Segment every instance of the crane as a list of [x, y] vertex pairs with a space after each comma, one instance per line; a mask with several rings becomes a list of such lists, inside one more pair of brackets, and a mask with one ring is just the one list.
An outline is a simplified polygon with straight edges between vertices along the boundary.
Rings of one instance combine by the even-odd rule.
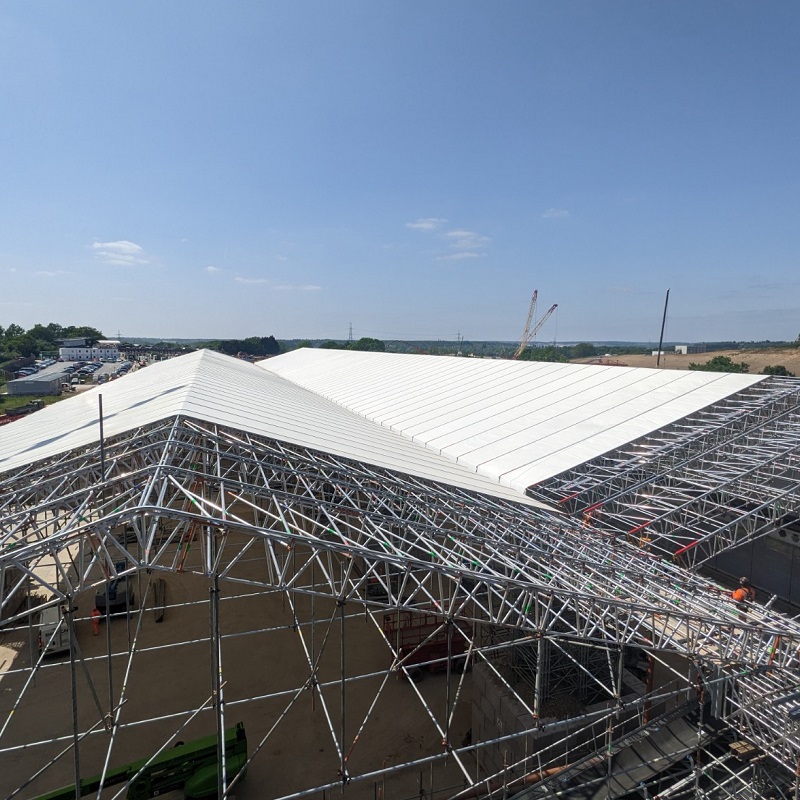
[[538, 290], [535, 290], [532, 297], [528, 316], [520, 343], [512, 358], [515, 360], [520, 357], [530, 342], [535, 339], [536, 335], [559, 305], [553, 304], [534, 327], [531, 331], [531, 323], [535, 310]]
[[536, 335], [548, 319], [557, 308], [559, 304], [553, 304], [543, 316], [533, 330], [530, 335], [531, 340], [535, 339]]
[[538, 295], [538, 289], [533, 292], [525, 325], [522, 334], [519, 346], [512, 357], [514, 360], [518, 359], [527, 346], [532, 336], [530, 332], [531, 325], [535, 312]]

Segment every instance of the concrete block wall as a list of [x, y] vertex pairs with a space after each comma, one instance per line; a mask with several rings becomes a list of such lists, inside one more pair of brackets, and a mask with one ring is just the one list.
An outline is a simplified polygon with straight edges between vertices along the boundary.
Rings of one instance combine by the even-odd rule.
[[[736, 585], [740, 576], [744, 575], [748, 576], [757, 590], [757, 601], [766, 602], [773, 593], [792, 608], [775, 607], [794, 612], [800, 607], [800, 543], [795, 543], [792, 539], [792, 532], [772, 532], [767, 536], [724, 552], [709, 561], [708, 566], [724, 574], [728, 579], [732, 587]], [[780, 538], [780, 533], [785, 533], [785, 538]]]
[[[559, 750], [563, 753], [562, 765], [580, 756], [577, 749], [584, 745], [593, 750], [605, 743], [606, 721], [602, 720], [589, 726], [586, 720], [580, 719], [567, 721], [551, 718], [536, 720], [518, 699], [510, 693], [485, 664], [476, 664], [473, 670], [472, 742], [475, 744], [526, 731], [531, 732], [511, 740], [495, 742], [478, 750], [476, 755], [481, 774], [485, 776], [497, 774], [505, 768], [509, 781], [539, 769], [538, 753], [566, 738], [573, 729], [573, 733]], [[626, 684], [632, 688], [630, 694], [623, 698], [623, 706], [618, 731], [631, 730], [638, 726], [638, 713], [629, 707], [643, 693], [644, 685], [626, 672]], [[601, 702], [586, 708], [586, 714], [612, 707], [614, 702]], [[543, 757], [548, 760], [553, 758], [555, 751], [551, 751]]]

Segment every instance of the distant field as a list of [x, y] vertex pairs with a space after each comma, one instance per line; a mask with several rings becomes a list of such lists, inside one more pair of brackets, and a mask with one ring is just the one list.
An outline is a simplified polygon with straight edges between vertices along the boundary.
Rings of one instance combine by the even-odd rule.
[[[660, 368], [670, 369], [687, 370], [690, 363], [704, 363], [717, 356], [726, 356], [736, 363], [744, 362], [749, 364], [749, 374], [759, 374], [767, 366], [783, 365], [788, 370], [796, 375], [800, 375], [800, 348], [787, 348], [783, 349], [729, 350], [700, 354], [684, 355], [667, 352], [661, 357]], [[607, 359], [611, 363], [617, 361], [631, 367], [656, 367], [656, 356], [633, 354], [620, 354]], [[575, 363], [587, 363], [596, 359], [580, 359]]]

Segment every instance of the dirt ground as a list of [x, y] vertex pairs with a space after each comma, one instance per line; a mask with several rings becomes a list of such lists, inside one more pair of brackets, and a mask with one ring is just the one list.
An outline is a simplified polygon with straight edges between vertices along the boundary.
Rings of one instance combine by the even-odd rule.
[[[342, 724], [341, 629], [339, 611], [331, 600], [315, 598], [312, 621], [311, 597], [295, 595], [298, 627], [287, 595], [262, 589], [222, 584], [220, 610], [226, 728], [242, 720], [247, 732], [249, 754], [264, 740], [264, 744], [234, 795], [242, 800], [275, 798], [338, 780], [339, 761], [332, 730], [338, 738]], [[139, 615], [112, 617], [112, 679], [115, 698], [124, 690], [120, 725], [110, 761], [112, 767], [150, 756], [180, 728], [191, 708], [207, 707], [175, 737], [185, 742], [215, 733], [215, 717], [209, 702], [212, 683], [209, 635], [209, 586], [206, 579], [188, 574], [165, 573], [168, 606], [163, 623], [157, 623], [149, 606], [141, 615], [141, 631], [135, 634]], [[351, 776], [442, 753], [441, 736], [417, 696], [418, 689], [440, 721], [446, 707], [446, 675], [433, 673], [416, 685], [387, 672], [392, 659], [371, 615], [355, 604], [348, 604], [345, 625], [345, 744]], [[33, 798], [73, 782], [71, 679], [68, 653], [48, 658], [23, 696], [0, 740], [0, 748], [26, 744], [26, 748], [0, 754], [0, 797], [5, 798], [52, 759], [64, 754], [16, 797]], [[94, 593], [89, 590], [77, 598], [77, 638], [86, 669], [77, 668], [78, 714], [82, 732], [100, 722], [109, 707], [105, 622], [95, 636], [88, 616], [94, 604]], [[450, 756], [446, 765], [413, 769], [386, 779], [352, 782], [342, 794], [354, 798], [418, 798], [421, 784], [428, 795], [431, 782], [448, 797], [464, 785], [464, 777]], [[0, 730], [31, 675], [31, 651], [27, 627], [0, 633]], [[99, 726], [80, 745], [81, 776], [100, 774], [110, 735]], [[460, 744], [471, 725], [471, 682], [467, 674], [451, 726], [451, 741]], [[310, 673], [306, 652], [320, 656], [317, 676], [325, 703], [305, 685]], [[140, 573], [136, 602], [142, 598], [149, 576]], [[451, 677], [451, 697], [455, 697], [459, 674]], [[136, 642], [128, 671], [129, 643]], [[113, 797], [119, 786], [105, 791], [102, 797]], [[248, 569], [264, 570], [255, 558]], [[61, 737], [59, 742], [34, 744]]]
[[[760, 374], [766, 366], [783, 365], [790, 372], [800, 376], [800, 348], [786, 348], [784, 349], [765, 349], [716, 351], [709, 353], [685, 355], [667, 352], [661, 358], [659, 368], [688, 370], [690, 363], [705, 363], [717, 356], [726, 356], [736, 363], [746, 362], [749, 366], [749, 374]], [[603, 360], [611, 364], [617, 363], [633, 367], [656, 367], [656, 356], [635, 354], [621, 354]], [[596, 363], [597, 359], [582, 359], [574, 363]]]

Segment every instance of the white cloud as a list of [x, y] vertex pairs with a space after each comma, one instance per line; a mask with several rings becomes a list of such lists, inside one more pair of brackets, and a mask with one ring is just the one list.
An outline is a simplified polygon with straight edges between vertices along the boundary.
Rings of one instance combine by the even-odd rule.
[[212, 274], [221, 272], [221, 269], [210, 265], [205, 268], [206, 273]]
[[483, 254], [472, 251], [463, 251], [437, 257], [437, 260], [442, 261], [455, 261], [469, 259], [480, 258]]
[[235, 282], [247, 285], [262, 284], [269, 283], [268, 279], [264, 278], [249, 278], [238, 276], [234, 278]]
[[119, 240], [111, 242], [94, 242], [91, 247], [96, 250], [101, 251], [111, 251], [123, 254], [135, 255], [142, 252], [141, 246], [126, 240]]
[[[270, 288], [275, 291], [295, 291], [299, 292], [320, 291], [322, 287], [315, 284], [273, 284]], [[271, 284], [271, 280], [267, 278], [255, 278], [236, 276], [233, 281], [245, 285]]]
[[465, 230], [452, 230], [443, 234], [449, 243], [450, 247], [462, 250], [471, 250], [483, 248], [489, 244], [490, 238], [471, 231]]
[[111, 266], [130, 266], [145, 265], [150, 263], [141, 246], [127, 240], [108, 242], [95, 242], [90, 246], [98, 259]]
[[568, 210], [561, 208], [548, 208], [542, 215], [542, 219], [562, 219], [570, 217], [570, 213]]
[[433, 231], [438, 229], [444, 225], [448, 220], [441, 218], [420, 218], [413, 222], [406, 223], [405, 227], [412, 230], [425, 231]]
[[68, 271], [62, 270], [51, 271], [45, 270], [40, 270], [34, 274], [45, 277], [55, 277], [61, 275], [70, 274]]
[[406, 223], [406, 228], [426, 232], [438, 231], [437, 238], [444, 243], [447, 250], [434, 258], [438, 261], [457, 261], [467, 259], [480, 258], [491, 241], [490, 237], [481, 234], [471, 230], [457, 228], [444, 231], [439, 231], [447, 222], [445, 218], [420, 218], [414, 222]]

